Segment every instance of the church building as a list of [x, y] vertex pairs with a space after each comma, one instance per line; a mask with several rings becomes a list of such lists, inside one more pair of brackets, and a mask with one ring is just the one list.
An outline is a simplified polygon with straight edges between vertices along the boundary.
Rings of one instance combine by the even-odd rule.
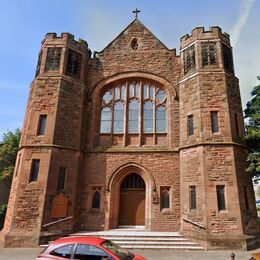
[[31, 83], [19, 150], [15, 168], [5, 224], [0, 234], [0, 244], [6, 247], [30, 247], [78, 231], [98, 231], [139, 226], [148, 231], [170, 231], [177, 232], [210, 248], [230, 248], [245, 249], [258, 231], [254, 193], [250, 176], [246, 171], [247, 148], [243, 142], [244, 126], [238, 79], [235, 75], [229, 35], [216, 26], [206, 30], [202, 27], [197, 27], [180, 39], [180, 53], [166, 46], [136, 18], [102, 51], [92, 53], [85, 40], [76, 40], [70, 33], [62, 33], [59, 37], [54, 33], [47, 33], [41, 44], [35, 78]]

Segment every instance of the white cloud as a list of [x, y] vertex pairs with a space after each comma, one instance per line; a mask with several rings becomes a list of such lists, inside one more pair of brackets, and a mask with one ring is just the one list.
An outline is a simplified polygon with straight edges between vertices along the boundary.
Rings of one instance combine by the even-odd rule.
[[235, 46], [239, 38], [241, 31], [246, 23], [252, 7], [255, 1], [256, 0], [242, 0], [241, 4], [240, 5], [240, 9], [238, 17], [230, 32], [232, 36], [232, 40], [233, 46]]

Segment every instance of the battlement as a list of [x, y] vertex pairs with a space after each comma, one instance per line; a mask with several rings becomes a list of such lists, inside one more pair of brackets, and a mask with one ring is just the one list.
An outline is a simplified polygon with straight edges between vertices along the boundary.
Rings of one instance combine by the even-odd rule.
[[88, 47], [88, 43], [84, 40], [80, 38], [79, 38], [77, 42], [74, 38], [74, 35], [73, 35], [69, 33], [61, 33], [60, 37], [59, 35], [58, 37], [57, 34], [52, 32], [53, 33], [47, 33], [45, 37], [42, 42], [42, 47], [45, 47], [45, 45], [49, 45], [60, 46], [64, 45], [69, 46], [76, 50], [83, 52], [87, 52], [86, 51], [90, 54], [92, 53]]
[[227, 32], [222, 32], [222, 30], [220, 27], [216, 26], [209, 27], [209, 30], [207, 30], [206, 31], [204, 27], [197, 27], [193, 29], [191, 35], [187, 34], [182, 37], [181, 38], [180, 43], [181, 41], [181, 49], [185, 47], [193, 42], [197, 40], [208, 40], [219, 39], [228, 45], [230, 45], [230, 39], [229, 34], [225, 33]]

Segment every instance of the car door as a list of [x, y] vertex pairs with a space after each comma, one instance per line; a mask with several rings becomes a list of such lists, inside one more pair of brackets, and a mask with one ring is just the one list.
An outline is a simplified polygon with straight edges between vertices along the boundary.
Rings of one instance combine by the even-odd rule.
[[71, 259], [71, 258], [73, 255], [73, 250], [75, 246], [75, 244], [67, 244], [69, 245], [64, 245], [57, 248], [56, 248], [50, 252], [48, 258], [45, 259], [63, 259]]
[[74, 252], [74, 256], [73, 259], [82, 260], [113, 260], [115, 259], [106, 252], [100, 248], [97, 247], [92, 245], [84, 244], [77, 244], [76, 248]]

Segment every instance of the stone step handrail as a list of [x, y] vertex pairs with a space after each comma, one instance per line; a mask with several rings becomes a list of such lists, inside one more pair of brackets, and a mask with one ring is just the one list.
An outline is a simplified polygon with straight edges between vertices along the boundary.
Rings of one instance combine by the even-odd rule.
[[59, 220], [48, 223], [43, 225], [42, 227], [47, 227], [55, 224], [58, 223], [68, 220], [73, 218], [73, 216], [71, 216], [61, 219], [59, 219]]
[[183, 220], [189, 223], [199, 227], [203, 229], [206, 229], [206, 227], [198, 223], [193, 221], [186, 218], [183, 218]]

